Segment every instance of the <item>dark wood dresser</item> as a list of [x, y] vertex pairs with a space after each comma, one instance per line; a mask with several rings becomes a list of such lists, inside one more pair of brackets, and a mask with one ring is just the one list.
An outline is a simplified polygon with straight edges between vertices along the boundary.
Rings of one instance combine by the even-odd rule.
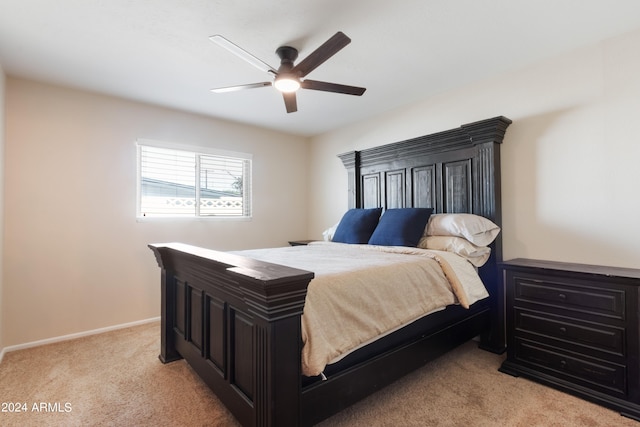
[[620, 268], [524, 259], [515, 259], [501, 263], [506, 291], [507, 356], [499, 371], [516, 376], [522, 376], [575, 395], [618, 411], [623, 415], [640, 420], [640, 346], [639, 305], [640, 269]]

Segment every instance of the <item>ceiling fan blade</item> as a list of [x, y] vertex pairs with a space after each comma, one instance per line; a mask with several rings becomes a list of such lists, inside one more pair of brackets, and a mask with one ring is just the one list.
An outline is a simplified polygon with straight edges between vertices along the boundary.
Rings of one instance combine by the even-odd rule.
[[297, 104], [296, 93], [294, 92], [283, 92], [283, 96], [287, 113], [297, 112]]
[[246, 61], [262, 71], [269, 72], [277, 75], [277, 70], [272, 67], [248, 52], [240, 47], [236, 45], [227, 39], [220, 35], [214, 35], [210, 37], [210, 40], [216, 43], [242, 59]]
[[221, 93], [230, 92], [248, 89], [258, 88], [263, 87], [270, 86], [273, 84], [270, 82], [263, 82], [259, 83], [255, 83], [242, 85], [218, 88], [211, 89], [212, 92], [217, 93]]
[[305, 89], [317, 90], [322, 91], [353, 95], [360, 96], [366, 91], [366, 88], [338, 84], [307, 79], [301, 82], [301, 87]]
[[295, 66], [291, 71], [300, 75], [300, 77], [304, 77], [339, 51], [351, 42], [351, 39], [343, 33], [339, 31], [328, 40]]

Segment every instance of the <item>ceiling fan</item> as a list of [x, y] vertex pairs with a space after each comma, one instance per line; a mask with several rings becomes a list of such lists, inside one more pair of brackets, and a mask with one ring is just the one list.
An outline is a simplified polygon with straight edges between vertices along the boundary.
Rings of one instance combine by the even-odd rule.
[[365, 92], [364, 88], [307, 79], [303, 78], [351, 42], [351, 39], [342, 32], [338, 32], [296, 65], [294, 63], [298, 56], [298, 50], [289, 46], [281, 46], [275, 51], [281, 60], [280, 66], [277, 70], [220, 35], [210, 36], [211, 40], [259, 69], [272, 75], [273, 81], [263, 82], [212, 89], [212, 92], [218, 93], [272, 86], [282, 92], [287, 113], [297, 112], [296, 92], [299, 88], [360, 96]]

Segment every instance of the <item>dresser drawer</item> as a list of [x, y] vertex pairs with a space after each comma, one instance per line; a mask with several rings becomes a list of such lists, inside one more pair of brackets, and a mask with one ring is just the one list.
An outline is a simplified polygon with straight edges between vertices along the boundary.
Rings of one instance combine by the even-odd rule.
[[585, 322], [575, 319], [554, 315], [544, 312], [515, 308], [515, 327], [518, 334], [530, 333], [577, 345], [596, 349], [620, 356], [625, 356], [625, 329], [618, 328], [596, 323]]
[[559, 378], [563, 378], [577, 384], [581, 384], [592, 389], [596, 389], [607, 394], [623, 398], [627, 396], [626, 367], [596, 359], [586, 358], [564, 352], [560, 349], [545, 346], [535, 342], [516, 339], [515, 358], [524, 363], [533, 365], [538, 370]]
[[567, 310], [572, 310], [585, 313], [605, 316], [621, 320], [625, 320], [625, 291], [621, 289], [596, 288], [581, 284], [564, 282], [556, 278], [546, 279], [542, 276], [538, 275], [531, 277], [525, 274], [516, 274], [514, 278], [514, 295], [516, 302], [523, 301], [552, 305]]

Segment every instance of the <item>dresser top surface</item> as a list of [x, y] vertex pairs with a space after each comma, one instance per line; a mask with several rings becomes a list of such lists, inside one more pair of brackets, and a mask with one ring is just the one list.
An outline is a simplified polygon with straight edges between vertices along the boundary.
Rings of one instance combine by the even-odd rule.
[[500, 265], [506, 268], [515, 268], [519, 267], [532, 268], [540, 270], [560, 271], [616, 277], [635, 279], [640, 279], [640, 269], [608, 266], [584, 264], [542, 260], [519, 258], [503, 261]]

